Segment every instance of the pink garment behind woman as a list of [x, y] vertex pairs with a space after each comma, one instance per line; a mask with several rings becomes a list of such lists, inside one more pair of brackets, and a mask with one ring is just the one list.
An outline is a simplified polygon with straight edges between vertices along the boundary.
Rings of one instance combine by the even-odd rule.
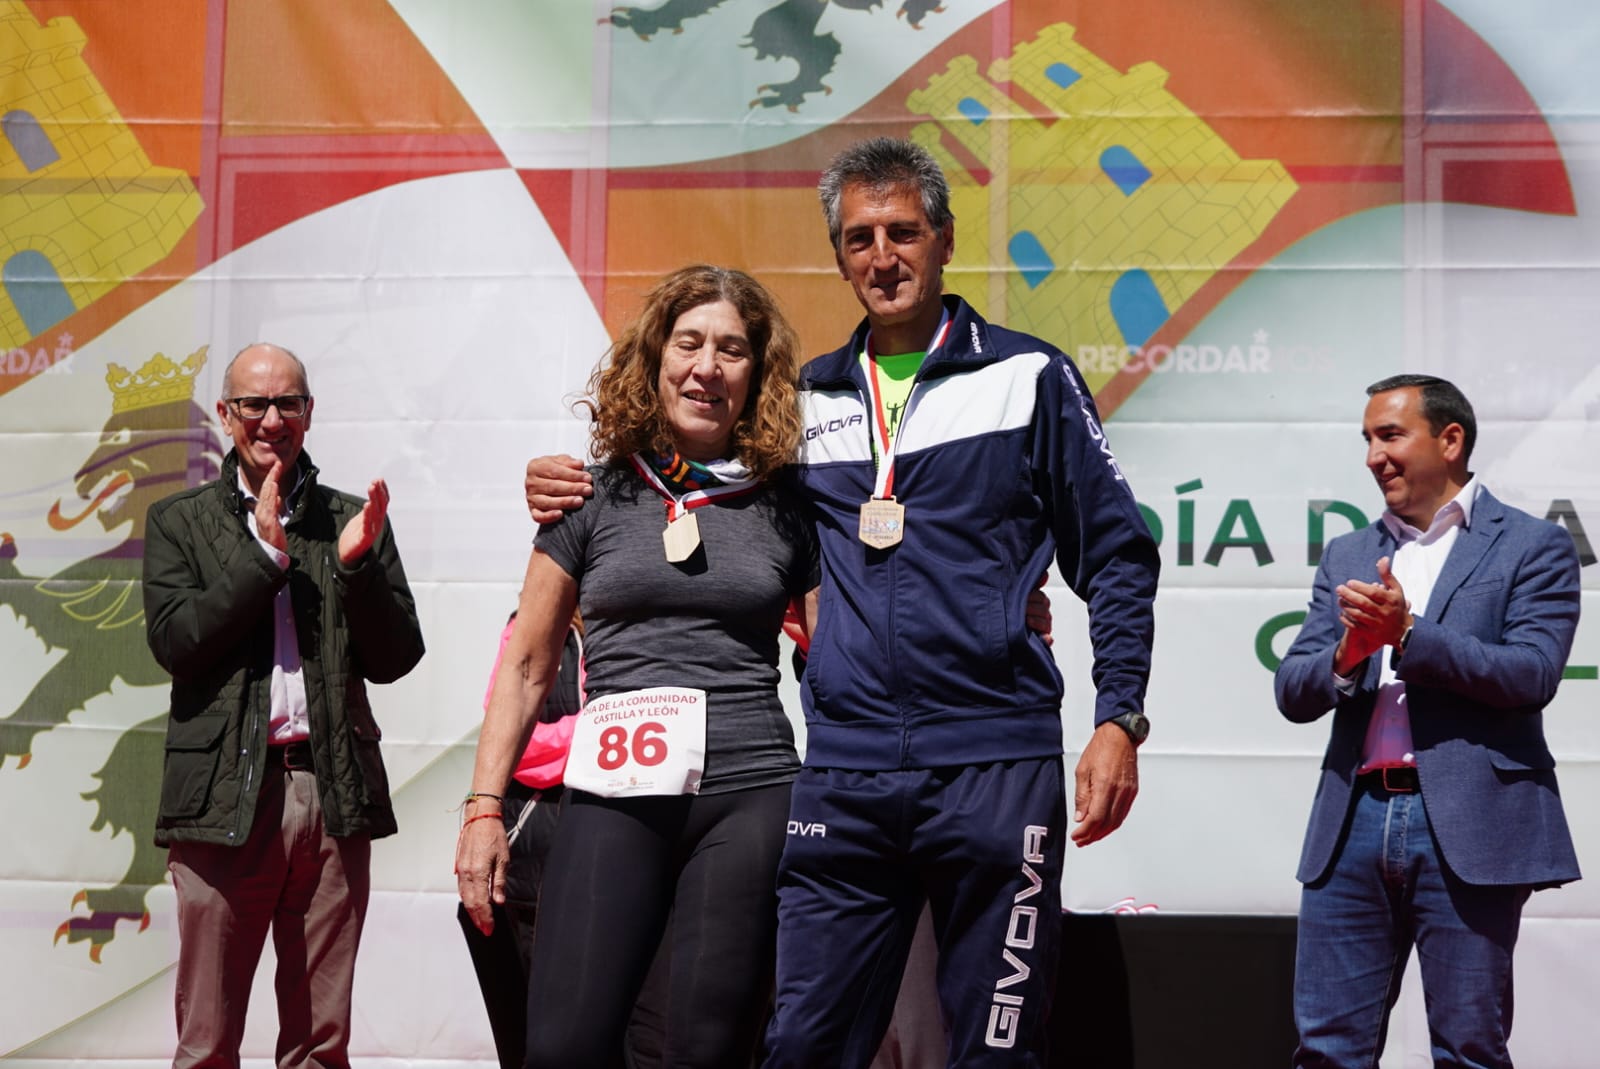
[[[575, 712], [554, 722], [537, 721], [528, 744], [518, 762], [513, 778], [524, 785], [536, 789], [546, 789], [561, 783], [569, 752], [576, 716]], [[515, 622], [514, 616], [507, 623], [502, 633], [484, 701], [486, 709], [493, 692], [504, 650]], [[582, 665], [582, 635], [576, 628], [570, 628], [569, 637], [577, 643], [579, 655], [579, 708], [584, 701], [584, 671]]]

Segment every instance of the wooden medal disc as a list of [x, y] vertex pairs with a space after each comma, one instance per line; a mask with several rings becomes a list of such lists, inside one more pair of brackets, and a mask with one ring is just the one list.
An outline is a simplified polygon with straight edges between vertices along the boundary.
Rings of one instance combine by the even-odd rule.
[[668, 524], [663, 533], [666, 558], [671, 563], [680, 563], [689, 559], [700, 545], [700, 539], [696, 517], [692, 512], [686, 512], [677, 519]]
[[861, 506], [858, 536], [863, 543], [878, 549], [888, 549], [900, 543], [903, 537], [905, 508], [892, 497], [884, 499], [871, 498]]

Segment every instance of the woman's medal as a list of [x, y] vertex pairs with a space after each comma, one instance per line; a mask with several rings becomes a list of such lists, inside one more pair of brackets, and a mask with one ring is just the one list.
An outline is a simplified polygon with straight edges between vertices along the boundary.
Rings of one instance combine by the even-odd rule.
[[[757, 479], [725, 470], [716, 474], [723, 480], [720, 484], [690, 491], [681, 495], [673, 491], [646, 456], [636, 453], [629, 457], [635, 471], [660, 495], [666, 506], [667, 525], [662, 534], [666, 560], [673, 564], [685, 563], [701, 548], [702, 542], [694, 510], [712, 503], [718, 499], [740, 496], [757, 490], [761, 484]], [[724, 469], [731, 468], [732, 464], [724, 464]], [[745, 472], [740, 465], [737, 471]]]
[[693, 512], [686, 509], [674, 519], [670, 519], [663, 533], [663, 538], [667, 561], [674, 564], [683, 562], [689, 559], [699, 547], [700, 543], [697, 520]]

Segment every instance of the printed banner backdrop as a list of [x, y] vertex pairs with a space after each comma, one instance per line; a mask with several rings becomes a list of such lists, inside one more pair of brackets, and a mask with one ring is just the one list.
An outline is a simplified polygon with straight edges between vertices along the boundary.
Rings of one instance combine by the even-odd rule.
[[[418, 671], [375, 694], [402, 831], [374, 848], [375, 892], [356, 985], [356, 1054], [364, 1066], [455, 1066], [493, 1057], [454, 911], [453, 846], [488, 670], [533, 534], [519, 488], [526, 458], [586, 445], [570, 403], [652, 279], [690, 260], [741, 266], [772, 284], [814, 353], [834, 347], [861, 315], [834, 267], [813, 187], [825, 159], [854, 138], [888, 132], [927, 144], [952, 178], [958, 240], [946, 283], [991, 318], [1054, 340], [1078, 358], [1164, 554], [1157, 654], [1138, 806], [1114, 838], [1068, 857], [1066, 900], [1077, 911], [1293, 915], [1299, 898], [1293, 872], [1328, 725], [1290, 726], [1274, 711], [1270, 671], [1300, 623], [1320, 546], [1380, 511], [1358, 431], [1365, 384], [1398, 371], [1436, 372], [1461, 383], [1480, 413], [1476, 471], [1503, 499], [1567, 525], [1583, 554], [1586, 618], [1547, 727], [1583, 863], [1600, 867], [1600, 580], [1590, 533], [1600, 530], [1600, 232], [1599, 11], [1582, 0], [1367, 0], [1333, 5], [1289, 0], [887, 0], [654, 0], [642, 7], [504, 0], [0, 0], [0, 812], [0, 955], [13, 979], [0, 1003], [0, 1061], [23, 1067], [170, 1061], [175, 921], [164, 853], [151, 844], [168, 687], [145, 645], [139, 578], [145, 508], [167, 492], [213, 478], [224, 446], [214, 411], [227, 358], [253, 339], [283, 343], [307, 360], [318, 402], [308, 446], [330, 484], [355, 489], [382, 475], [430, 650]], [[1588, 881], [1533, 897], [1518, 950], [1516, 1057], [1542, 1069], [1588, 1066], [1600, 1041], [1592, 963], [1600, 953], [1600, 884]], [[1088, 736], [1092, 697], [1081, 607], [1052, 582], [1069, 762]], [[1396, 1015], [1384, 1067], [1427, 1065], [1427, 1028], [1413, 974]], [[267, 1065], [274, 1036], [270, 947], [257, 982], [245, 1054]]]

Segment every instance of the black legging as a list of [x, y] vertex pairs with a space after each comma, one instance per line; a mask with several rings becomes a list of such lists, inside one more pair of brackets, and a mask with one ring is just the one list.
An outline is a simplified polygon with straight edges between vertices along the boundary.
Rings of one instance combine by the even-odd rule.
[[529, 986], [528, 1069], [613, 1066], [620, 1063], [620, 1039], [670, 912], [672, 921], [665, 1066], [741, 1069], [749, 1065], [770, 992], [776, 918], [775, 873], [785, 837], [790, 788], [787, 784], [714, 795], [608, 800], [572, 791], [546, 866]]

